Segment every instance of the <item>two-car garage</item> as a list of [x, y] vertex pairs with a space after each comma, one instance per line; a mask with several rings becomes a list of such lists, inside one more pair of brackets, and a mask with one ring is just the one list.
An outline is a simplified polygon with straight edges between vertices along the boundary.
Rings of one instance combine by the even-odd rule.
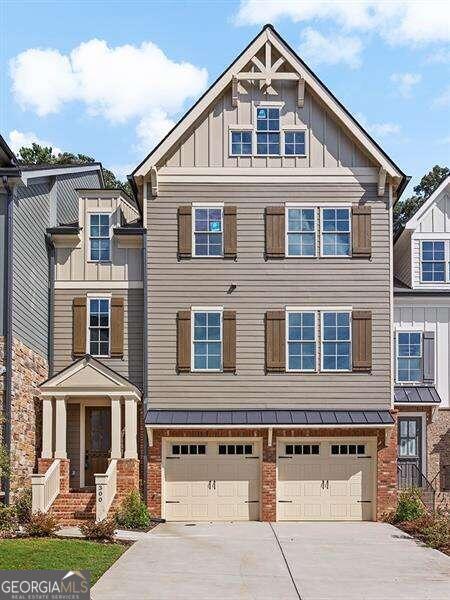
[[[163, 446], [162, 467], [162, 489], [163, 517], [169, 521], [214, 521], [259, 520], [265, 496], [261, 488], [269, 486], [267, 481], [262, 482], [262, 440], [258, 438], [226, 438], [169, 439], [165, 438]], [[375, 438], [279, 438], [276, 442], [276, 479], [272, 484], [276, 491], [276, 506], [277, 520], [370, 520], [374, 519], [375, 495], [376, 448]]]

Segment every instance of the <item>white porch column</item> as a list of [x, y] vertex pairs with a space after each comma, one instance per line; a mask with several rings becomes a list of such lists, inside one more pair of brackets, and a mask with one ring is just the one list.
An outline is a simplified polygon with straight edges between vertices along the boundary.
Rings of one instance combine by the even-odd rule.
[[124, 458], [133, 459], [137, 459], [137, 403], [133, 397], [125, 397], [125, 449]]
[[63, 459], [67, 459], [66, 440], [67, 427], [66, 408], [66, 398], [56, 398], [55, 441], [55, 458]]
[[50, 397], [44, 397], [42, 401], [42, 408], [43, 412], [42, 419], [42, 449], [41, 458], [52, 458], [53, 442], [53, 399]]
[[120, 459], [121, 457], [121, 398], [112, 396], [111, 398], [111, 459]]

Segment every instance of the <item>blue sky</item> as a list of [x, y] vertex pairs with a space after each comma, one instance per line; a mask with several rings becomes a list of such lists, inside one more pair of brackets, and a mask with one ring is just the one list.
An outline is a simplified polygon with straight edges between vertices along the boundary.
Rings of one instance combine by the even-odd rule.
[[271, 22], [333, 92], [362, 123], [405, 172], [413, 176], [414, 182], [435, 164], [450, 165], [450, 11], [445, 2], [379, 2], [364, 0], [360, 2], [296, 0], [190, 1], [66, 1], [52, 2], [8, 0], [0, 6], [2, 41], [0, 48], [1, 95], [0, 100], [0, 131], [13, 147], [35, 140], [51, 143], [55, 148], [92, 155], [122, 176], [133, 169], [171, 125], [247, 44], [266, 22]]

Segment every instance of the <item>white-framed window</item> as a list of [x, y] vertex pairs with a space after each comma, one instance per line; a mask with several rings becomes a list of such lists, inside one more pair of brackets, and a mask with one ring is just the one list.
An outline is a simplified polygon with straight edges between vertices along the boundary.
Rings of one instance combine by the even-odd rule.
[[365, 444], [331, 444], [331, 456], [344, 455], [355, 455], [360, 456], [366, 454], [366, 448]]
[[171, 445], [171, 454], [176, 456], [181, 455], [206, 455], [206, 444], [180, 444], [176, 443]]
[[223, 256], [223, 207], [193, 207], [193, 255], [196, 257], [219, 257]]
[[107, 357], [110, 353], [110, 298], [100, 297], [98, 298], [88, 297], [88, 306], [89, 310], [88, 321], [88, 353], [93, 356], [102, 357]]
[[300, 257], [312, 257], [316, 256], [316, 208], [286, 207], [286, 255]]
[[191, 324], [192, 322], [192, 371], [222, 371], [222, 333], [223, 329], [222, 316], [222, 310], [212, 309], [194, 309], [192, 312]]
[[233, 156], [247, 156], [252, 155], [253, 151], [253, 131], [250, 129], [246, 130], [230, 130], [230, 154]]
[[397, 341], [396, 380], [400, 383], [417, 383], [422, 381], [423, 365], [423, 347], [422, 332], [418, 331], [397, 331], [396, 337]]
[[351, 244], [350, 245], [351, 235], [351, 221], [349, 208], [333, 208], [323, 207], [321, 210], [321, 256], [332, 257], [350, 256]]
[[253, 455], [253, 444], [219, 444], [218, 449], [218, 455]]
[[89, 232], [90, 254], [90, 260], [97, 262], [108, 262], [111, 258], [110, 221], [110, 214], [106, 213], [93, 213], [89, 215]]
[[342, 312], [338, 311], [324, 311], [322, 314], [321, 329], [322, 347], [322, 371], [351, 371], [351, 313], [346, 311]]
[[306, 130], [292, 130], [284, 129], [284, 154], [287, 156], [306, 156]]
[[320, 455], [320, 444], [285, 444], [285, 454], [289, 456], [292, 455]]
[[256, 107], [256, 154], [261, 156], [280, 155], [281, 151], [280, 145], [280, 108], [266, 106], [268, 107]]
[[421, 281], [424, 283], [444, 283], [450, 281], [450, 275], [448, 265], [448, 260], [446, 260], [446, 252], [448, 256], [448, 248], [446, 249], [446, 245], [448, 246], [448, 242], [442, 241], [421, 240]]
[[287, 331], [286, 339], [287, 341], [287, 371], [303, 371], [312, 372], [316, 370], [316, 352], [317, 344], [316, 339], [317, 335], [316, 320], [316, 312], [301, 312], [287, 311], [286, 327]]

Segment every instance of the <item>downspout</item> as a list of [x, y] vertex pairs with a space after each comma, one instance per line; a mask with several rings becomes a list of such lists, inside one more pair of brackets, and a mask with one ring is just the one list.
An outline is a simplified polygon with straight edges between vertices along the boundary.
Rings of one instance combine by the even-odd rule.
[[[147, 504], [148, 495], [147, 491], [148, 469], [148, 443], [145, 425], [145, 418], [148, 407], [148, 284], [147, 261], [147, 241], [148, 231], [143, 236], [142, 261], [142, 266], [143, 272], [142, 276], [143, 280], [143, 371], [143, 399], [142, 403], [143, 415], [143, 434], [144, 438], [143, 449], [143, 494], [145, 503]], [[147, 224], [144, 220], [147, 214], [147, 205], [143, 209], [143, 226], [146, 230]], [[144, 181], [143, 203], [147, 203], [147, 196], [146, 189], [147, 183]]]
[[[3, 443], [8, 457], [10, 457], [11, 447], [11, 416], [12, 394], [12, 378], [13, 344], [12, 317], [13, 313], [13, 227], [14, 223], [13, 216], [13, 192], [10, 187], [8, 181], [8, 176], [4, 175], [2, 179], [7, 196], [6, 240], [5, 290], [4, 336], [5, 340], [4, 360], [5, 364], [4, 395], [4, 402], [3, 411], [4, 415], [3, 430]], [[10, 477], [3, 477], [2, 486], [4, 490], [4, 502], [8, 505], [10, 501]]]
[[48, 359], [49, 377], [53, 376], [54, 366], [54, 287], [54, 283], [55, 277], [54, 273], [55, 259], [55, 248], [49, 233], [46, 233], [45, 240], [47, 249], [49, 270], [48, 275], [49, 286], [48, 289]]

